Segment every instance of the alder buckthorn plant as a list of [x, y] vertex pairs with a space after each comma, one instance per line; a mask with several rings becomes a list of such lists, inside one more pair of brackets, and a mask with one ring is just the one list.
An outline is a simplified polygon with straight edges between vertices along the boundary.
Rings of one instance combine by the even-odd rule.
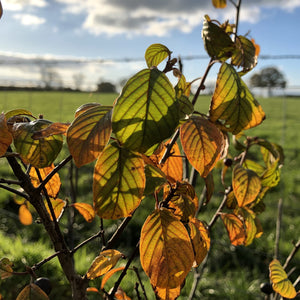
[[[259, 126], [266, 117], [264, 111], [243, 80], [243, 76], [256, 66], [260, 50], [254, 40], [238, 33], [239, 13], [242, 1], [213, 0], [211, 4], [220, 9], [233, 4], [238, 15], [234, 23], [221, 23], [205, 14], [203, 22], [202, 40], [210, 60], [199, 80], [188, 82], [182, 71], [181, 64], [168, 47], [159, 43], [150, 45], [145, 52], [146, 67], [135, 74], [128, 80], [112, 106], [105, 106], [100, 103], [86, 103], [77, 109], [71, 124], [54, 122], [35, 116], [29, 111], [22, 108], [4, 112], [0, 115], [0, 158], [5, 161], [16, 180], [1, 180], [0, 188], [10, 192], [18, 198], [20, 222], [29, 227], [35, 218], [43, 227], [53, 246], [53, 254], [36, 263], [21, 270], [15, 269], [13, 259], [3, 257], [0, 261], [1, 282], [12, 276], [27, 276], [29, 282], [19, 293], [17, 299], [51, 299], [51, 288], [56, 285], [39, 272], [40, 268], [56, 258], [70, 286], [73, 300], [87, 299], [92, 294], [95, 299], [154, 299], [177, 299], [180, 295], [188, 274], [209, 260], [213, 231], [217, 222], [223, 224], [228, 235], [228, 245], [247, 247], [264, 233], [260, 223], [264, 209], [264, 195], [278, 184], [284, 160], [282, 147], [272, 141], [248, 135], [253, 127]], [[79, 169], [88, 164], [93, 164], [92, 200], [84, 202], [68, 201], [61, 188], [64, 184], [60, 178], [59, 172], [72, 162]], [[70, 210], [81, 215], [88, 224], [100, 220], [100, 230], [76, 245], [70, 245], [61, 224], [61, 219]], [[270, 262], [270, 282], [262, 287], [262, 291], [275, 297], [295, 298], [297, 293], [285, 270], [290, 263], [290, 259], [283, 265], [276, 259]], [[151, 204], [151, 210], [142, 213], [148, 215], [141, 228], [136, 246], [131, 253], [122, 253], [118, 247], [118, 242], [134, 215], [139, 214], [144, 200]], [[219, 67], [215, 88], [207, 114], [196, 110], [196, 104], [212, 66]], [[86, 267], [86, 274], [79, 274], [76, 269], [75, 253], [97, 239], [101, 245], [92, 263]], [[209, 222], [203, 221], [202, 206], [209, 206], [216, 179], [223, 185], [223, 197]], [[121, 287], [121, 282], [127, 278], [129, 269], [136, 273], [137, 283], [135, 289], [129, 297]], [[196, 176], [204, 185], [202, 200], [197, 194]], [[196, 277], [188, 299], [193, 299], [201, 276]], [[106, 230], [103, 220], [117, 224], [113, 232]], [[107, 290], [107, 281], [115, 274], [119, 274], [111, 289]], [[62, 148], [67, 147], [68, 155], [59, 161]], [[151, 282], [152, 291], [145, 289], [145, 281]], [[229, 154], [230, 147], [235, 147], [235, 156]], [[195, 94], [191, 94], [192, 86], [196, 85]], [[291, 256], [299, 249], [298, 242]], [[96, 280], [102, 283], [97, 286], [92, 282]], [[125, 260], [126, 264], [121, 266], [117, 263]]]

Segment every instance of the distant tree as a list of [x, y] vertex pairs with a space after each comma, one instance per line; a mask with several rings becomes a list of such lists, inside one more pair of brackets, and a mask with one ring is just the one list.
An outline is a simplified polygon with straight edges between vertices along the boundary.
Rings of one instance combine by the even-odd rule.
[[106, 93], [116, 93], [116, 86], [113, 84], [109, 82], [101, 82], [97, 84], [97, 92]]
[[54, 69], [50, 67], [45, 65], [41, 65], [40, 68], [41, 82], [45, 89], [58, 89], [62, 87], [63, 85], [63, 83], [60, 74]]
[[272, 92], [272, 88], [276, 87], [285, 88], [286, 86], [286, 81], [283, 74], [275, 67], [269, 67], [262, 69], [260, 72], [255, 74], [250, 78], [250, 82], [251, 86], [256, 87], [267, 87], [268, 89], [268, 95], [271, 96]]
[[73, 77], [74, 85], [76, 90], [81, 90], [84, 80], [84, 75], [81, 73], [76, 73], [78, 74], [74, 74]]

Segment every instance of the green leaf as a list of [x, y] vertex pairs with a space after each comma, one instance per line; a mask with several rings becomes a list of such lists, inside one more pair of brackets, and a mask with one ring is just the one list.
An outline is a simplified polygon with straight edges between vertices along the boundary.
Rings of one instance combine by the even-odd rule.
[[117, 101], [113, 110], [112, 123], [113, 131], [120, 143], [129, 149], [143, 153], [152, 154], [156, 147], [165, 139], [171, 136], [178, 124], [179, 120], [179, 110], [175, 95], [174, 89], [165, 74], [154, 68], [152, 69], [144, 69], [131, 78], [124, 87], [120, 96]]
[[97, 160], [94, 173], [93, 182], [94, 207], [97, 214], [104, 219], [115, 219], [130, 216], [140, 203], [144, 192], [145, 184], [144, 161], [140, 155], [125, 148], [119, 147], [117, 143], [112, 143], [106, 147]]
[[153, 44], [148, 47], [145, 53], [145, 57], [147, 65], [149, 68], [152, 67], [156, 67], [165, 59], [169, 56], [170, 56], [171, 52], [167, 47], [161, 44], [157, 43], [158, 44]]
[[146, 185], [144, 193], [145, 195], [152, 194], [154, 191], [165, 183], [167, 182], [166, 176], [158, 167], [151, 165], [146, 165], [145, 168], [146, 181]]
[[12, 142], [13, 139], [11, 134], [7, 126], [6, 118], [3, 112], [1, 115], [0, 113], [0, 156], [4, 155]]
[[217, 82], [210, 108], [210, 117], [211, 121], [215, 122], [218, 120], [224, 121], [224, 129], [231, 132], [236, 135], [243, 130], [249, 129], [258, 125], [265, 119], [265, 114], [260, 105], [251, 93], [246, 85], [239, 76], [233, 67], [228, 64], [223, 63], [218, 74]]
[[108, 106], [102, 106], [98, 105], [92, 107], [78, 115], [78, 116], [72, 123], [68, 129], [67, 134], [67, 141], [69, 149], [77, 167], [87, 164], [96, 159], [109, 141], [112, 129], [111, 126], [111, 119], [112, 107]]
[[14, 144], [18, 153], [19, 153], [24, 161], [38, 168], [42, 168], [50, 166], [56, 158], [60, 151], [62, 147], [63, 143], [63, 139], [62, 135], [54, 135], [36, 140], [32, 138], [33, 134], [39, 131], [48, 127], [52, 122], [46, 120], [40, 119], [34, 121], [23, 123], [14, 123], [13, 130]]
[[204, 42], [204, 46], [208, 54], [211, 58], [216, 59], [222, 61], [226, 61], [230, 57], [231, 57], [235, 49], [235, 46], [231, 38], [228, 33], [226, 33], [224, 29], [219, 26], [211, 21], [209, 17], [206, 14], [203, 24], [202, 34], [202, 38]]
[[34, 117], [30, 111], [23, 109], [14, 109], [16, 110], [12, 110], [5, 113], [5, 116], [7, 120], [13, 117], [18, 116], [29, 116], [34, 118]]

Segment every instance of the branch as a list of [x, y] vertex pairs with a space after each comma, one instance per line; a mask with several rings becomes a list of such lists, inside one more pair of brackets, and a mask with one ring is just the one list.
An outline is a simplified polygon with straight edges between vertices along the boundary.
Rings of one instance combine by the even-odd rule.
[[283, 266], [284, 269], [287, 268], [288, 265], [299, 249], [300, 247], [300, 240], [298, 240], [298, 241], [295, 245], [289, 256], [287, 258]]
[[100, 230], [99, 232], [92, 236], [87, 239], [78, 245], [69, 252], [72, 254], [73, 254], [79, 249], [88, 243], [97, 238], [102, 236], [103, 232], [103, 230]]
[[8, 191], [24, 198], [27, 200], [29, 200], [29, 196], [28, 195], [13, 188], [7, 186], [0, 183], [0, 188], [2, 188]]
[[137, 267], [134, 266], [133, 269], [135, 272], [137, 276], [139, 283], [141, 286], [143, 292], [144, 298], [146, 300], [148, 300], [146, 293], [146, 291], [144, 285], [142, 281]]

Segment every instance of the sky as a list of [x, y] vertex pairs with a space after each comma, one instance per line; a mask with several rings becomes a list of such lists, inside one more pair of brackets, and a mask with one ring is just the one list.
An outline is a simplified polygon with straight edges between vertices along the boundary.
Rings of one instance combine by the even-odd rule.
[[[206, 55], [201, 36], [203, 19], [206, 14], [212, 19], [234, 22], [236, 10], [229, 0], [225, 9], [215, 9], [210, 0], [51, 0], [1, 0], [4, 12], [0, 22], [1, 45], [0, 50], [0, 84], [34, 85], [41, 82], [41, 70], [49, 67], [57, 73], [65, 86], [74, 87], [76, 77], [81, 78], [82, 88], [93, 90], [99, 81], [109, 81], [117, 85], [145, 67], [144, 54], [148, 46], [154, 43], [162, 43], [173, 52], [173, 57], [180, 55], [183, 59], [183, 73], [189, 81], [202, 76], [208, 63], [208, 58], [188, 60], [188, 57], [201, 57]], [[254, 38], [256, 43], [260, 45], [261, 50], [258, 64], [251, 74], [258, 72], [264, 67], [275, 66], [283, 73], [289, 86], [300, 86], [300, 39], [299, 35], [300, 15], [300, 0], [242, 0], [238, 34]], [[299, 59], [264, 59], [265, 56], [297, 55]], [[215, 80], [220, 65], [215, 65], [208, 78], [208, 83]], [[245, 77], [245, 82], [249, 78], [250, 74]]]

